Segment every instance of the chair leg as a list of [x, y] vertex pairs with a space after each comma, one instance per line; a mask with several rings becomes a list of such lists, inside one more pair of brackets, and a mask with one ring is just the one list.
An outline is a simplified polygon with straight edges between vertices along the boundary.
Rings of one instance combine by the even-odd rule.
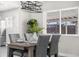
[[50, 55], [50, 49], [48, 47], [47, 52], [48, 57], [52, 57]]
[[23, 57], [23, 53], [21, 53], [21, 57]]
[[56, 57], [58, 57], [58, 54], [53, 55]]
[[51, 57], [49, 53], [47, 54], [49, 58], [50, 57]]
[[13, 57], [13, 53], [14, 49], [10, 48], [8, 48], [9, 52], [8, 50], [8, 57]]
[[21, 52], [21, 57], [25, 56], [24, 55], [24, 51]]

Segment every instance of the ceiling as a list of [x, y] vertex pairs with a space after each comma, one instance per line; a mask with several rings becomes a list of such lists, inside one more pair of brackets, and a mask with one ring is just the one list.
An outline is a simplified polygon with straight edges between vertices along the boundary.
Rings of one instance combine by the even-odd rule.
[[18, 1], [0, 1], [0, 12], [3, 11], [9, 10], [10, 9], [19, 7], [20, 5], [19, 6], [20, 2]]

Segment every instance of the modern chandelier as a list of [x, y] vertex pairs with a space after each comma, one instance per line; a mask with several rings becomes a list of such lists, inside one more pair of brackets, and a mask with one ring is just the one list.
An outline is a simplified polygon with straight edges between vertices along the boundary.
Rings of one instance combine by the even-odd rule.
[[41, 13], [42, 11], [42, 2], [36, 1], [21, 1], [22, 10], [23, 9], [24, 9], [30, 12], [35, 13]]

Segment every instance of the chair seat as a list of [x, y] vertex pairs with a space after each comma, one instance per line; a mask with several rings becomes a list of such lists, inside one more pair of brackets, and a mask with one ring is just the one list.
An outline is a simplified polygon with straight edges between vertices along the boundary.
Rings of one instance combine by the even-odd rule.
[[21, 56], [23, 52], [22, 50], [17, 50], [13, 52], [13, 55]]

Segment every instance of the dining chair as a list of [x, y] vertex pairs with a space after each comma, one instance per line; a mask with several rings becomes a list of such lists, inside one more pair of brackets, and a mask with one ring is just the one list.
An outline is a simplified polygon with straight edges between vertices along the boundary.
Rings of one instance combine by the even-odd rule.
[[32, 33], [24, 33], [24, 36], [26, 41], [30, 41], [32, 37]]
[[[9, 34], [10, 42], [10, 43], [17, 42], [18, 39], [20, 39], [20, 34]], [[23, 57], [23, 55], [24, 51], [22, 50], [20, 50], [16, 49], [15, 51], [14, 49], [13, 55], [15, 55]]]
[[47, 49], [50, 37], [50, 35], [39, 35], [38, 40], [36, 47], [34, 51], [34, 56], [37, 57], [46, 57], [47, 55]]
[[52, 35], [51, 41], [49, 45], [48, 51], [48, 55], [50, 58], [53, 54], [56, 58], [58, 55], [58, 45], [60, 37], [60, 35]]

